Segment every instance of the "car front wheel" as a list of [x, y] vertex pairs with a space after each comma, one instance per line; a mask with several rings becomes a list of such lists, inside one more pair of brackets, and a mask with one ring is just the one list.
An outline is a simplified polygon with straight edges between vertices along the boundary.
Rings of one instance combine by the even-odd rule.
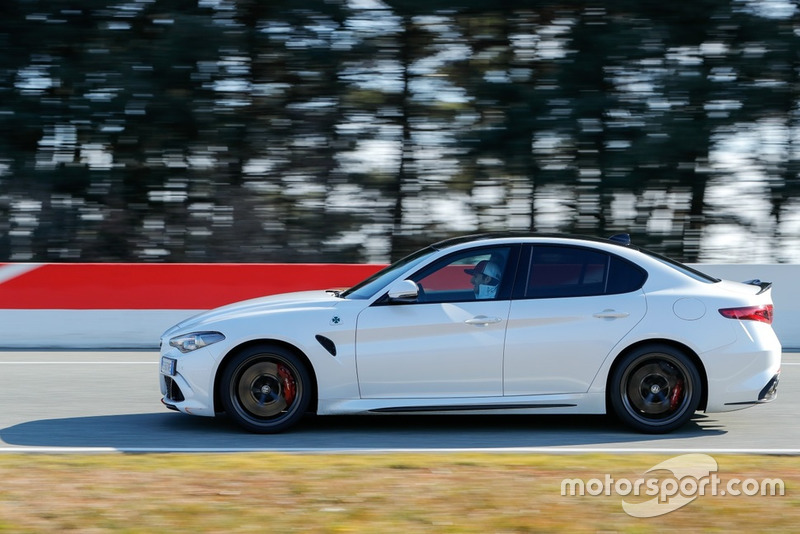
[[639, 431], [649, 433], [665, 433], [681, 427], [691, 418], [698, 407], [701, 395], [701, 380], [695, 364], [682, 352], [672, 347], [664, 345], [653, 345], [636, 350], [625, 356], [613, 373], [610, 384], [610, 400], [615, 413], [623, 423]]
[[234, 356], [225, 368], [219, 383], [221, 401], [228, 415], [243, 428], [255, 433], [275, 433], [280, 432], [296, 424], [306, 411], [310, 397], [310, 380], [308, 371], [299, 358], [290, 351], [281, 347], [264, 345], [250, 348]]

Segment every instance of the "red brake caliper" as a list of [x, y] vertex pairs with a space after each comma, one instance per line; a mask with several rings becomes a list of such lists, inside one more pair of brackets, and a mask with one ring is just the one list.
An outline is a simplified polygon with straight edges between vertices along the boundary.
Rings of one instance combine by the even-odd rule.
[[683, 385], [683, 381], [679, 380], [673, 389], [670, 399], [670, 408], [674, 410], [678, 407], [682, 395]]
[[291, 405], [296, 395], [296, 384], [294, 379], [289, 370], [285, 366], [278, 364], [278, 373], [283, 383], [283, 396], [287, 405]]

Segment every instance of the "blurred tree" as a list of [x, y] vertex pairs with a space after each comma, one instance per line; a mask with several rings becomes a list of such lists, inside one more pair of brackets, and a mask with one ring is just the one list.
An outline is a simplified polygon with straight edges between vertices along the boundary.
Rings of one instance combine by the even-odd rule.
[[0, 9], [0, 201], [0, 261], [385, 261], [398, 258], [425, 243], [459, 233], [496, 230], [564, 231], [604, 235], [630, 230], [636, 242], [684, 260], [732, 259], [724, 234], [741, 236], [740, 258], [753, 258], [749, 236], [769, 236], [760, 258], [793, 262], [799, 222], [794, 215], [800, 193], [800, 153], [797, 148], [800, 17], [796, 3], [747, 0], [703, 0], [679, 2], [569, 0], [526, 5], [510, 0], [488, 4], [474, 0], [314, 0], [300, 4], [287, 0], [7, 0]]
[[546, 175], [533, 149], [537, 133], [547, 129], [547, 113], [550, 102], [552, 66], [537, 50], [538, 40], [543, 38], [541, 30], [551, 24], [554, 13], [546, 9], [538, 11], [517, 8], [515, 2], [499, 2], [491, 12], [466, 12], [458, 17], [459, 24], [465, 29], [465, 38], [470, 50], [469, 54], [448, 72], [471, 94], [476, 118], [473, 127], [462, 131], [460, 137], [469, 151], [468, 164], [463, 167], [460, 186], [468, 188], [472, 198], [471, 207], [477, 218], [477, 231], [509, 229], [536, 231], [537, 187], [545, 181]]

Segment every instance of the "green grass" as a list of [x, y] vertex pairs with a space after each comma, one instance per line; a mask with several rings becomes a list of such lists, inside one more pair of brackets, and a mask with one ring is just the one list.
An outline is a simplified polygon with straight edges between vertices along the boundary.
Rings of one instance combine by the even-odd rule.
[[439, 532], [643, 532], [679, 530], [774, 532], [795, 532], [800, 521], [800, 459], [793, 457], [716, 455], [721, 480], [781, 478], [785, 485], [785, 496], [703, 496], [668, 515], [650, 519], [631, 518], [621, 509], [621, 496], [561, 496], [561, 481], [566, 478], [641, 478], [648, 469], [670, 457], [661, 455], [408, 454], [338, 455], [249, 454], [216, 454], [0, 455], [0, 532], [312, 532]]

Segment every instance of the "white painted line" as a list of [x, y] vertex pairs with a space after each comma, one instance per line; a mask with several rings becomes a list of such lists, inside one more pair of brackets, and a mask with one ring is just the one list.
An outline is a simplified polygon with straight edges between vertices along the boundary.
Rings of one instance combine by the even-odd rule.
[[100, 454], [105, 453], [203, 453], [207, 454], [226, 453], [267, 453], [312, 454], [343, 454], [364, 455], [417, 453], [436, 454], [468, 453], [507, 454], [667, 454], [674, 455], [692, 453], [756, 455], [783, 455], [800, 456], [800, 449], [770, 449], [730, 448], [711, 449], [697, 448], [642, 448], [638, 447], [620, 448], [574, 447], [559, 447], [441, 448], [379, 448], [371, 449], [337, 448], [216, 448], [122, 447], [118, 448], [108, 447], [0, 447], [0, 453]]
[[121, 453], [126, 451], [121, 449], [117, 449], [109, 447], [9, 447], [7, 448], [0, 448], [0, 454], [5, 453], [27, 453], [50, 454], [89, 454], [112, 453]]
[[27, 273], [40, 267], [42, 264], [32, 263], [21, 263], [17, 264], [10, 264], [0, 267], [0, 284]]
[[112, 361], [0, 361], [0, 365], [149, 365], [158, 364], [158, 361], [150, 361], [146, 362], [138, 361], [122, 361], [118, 362]]

